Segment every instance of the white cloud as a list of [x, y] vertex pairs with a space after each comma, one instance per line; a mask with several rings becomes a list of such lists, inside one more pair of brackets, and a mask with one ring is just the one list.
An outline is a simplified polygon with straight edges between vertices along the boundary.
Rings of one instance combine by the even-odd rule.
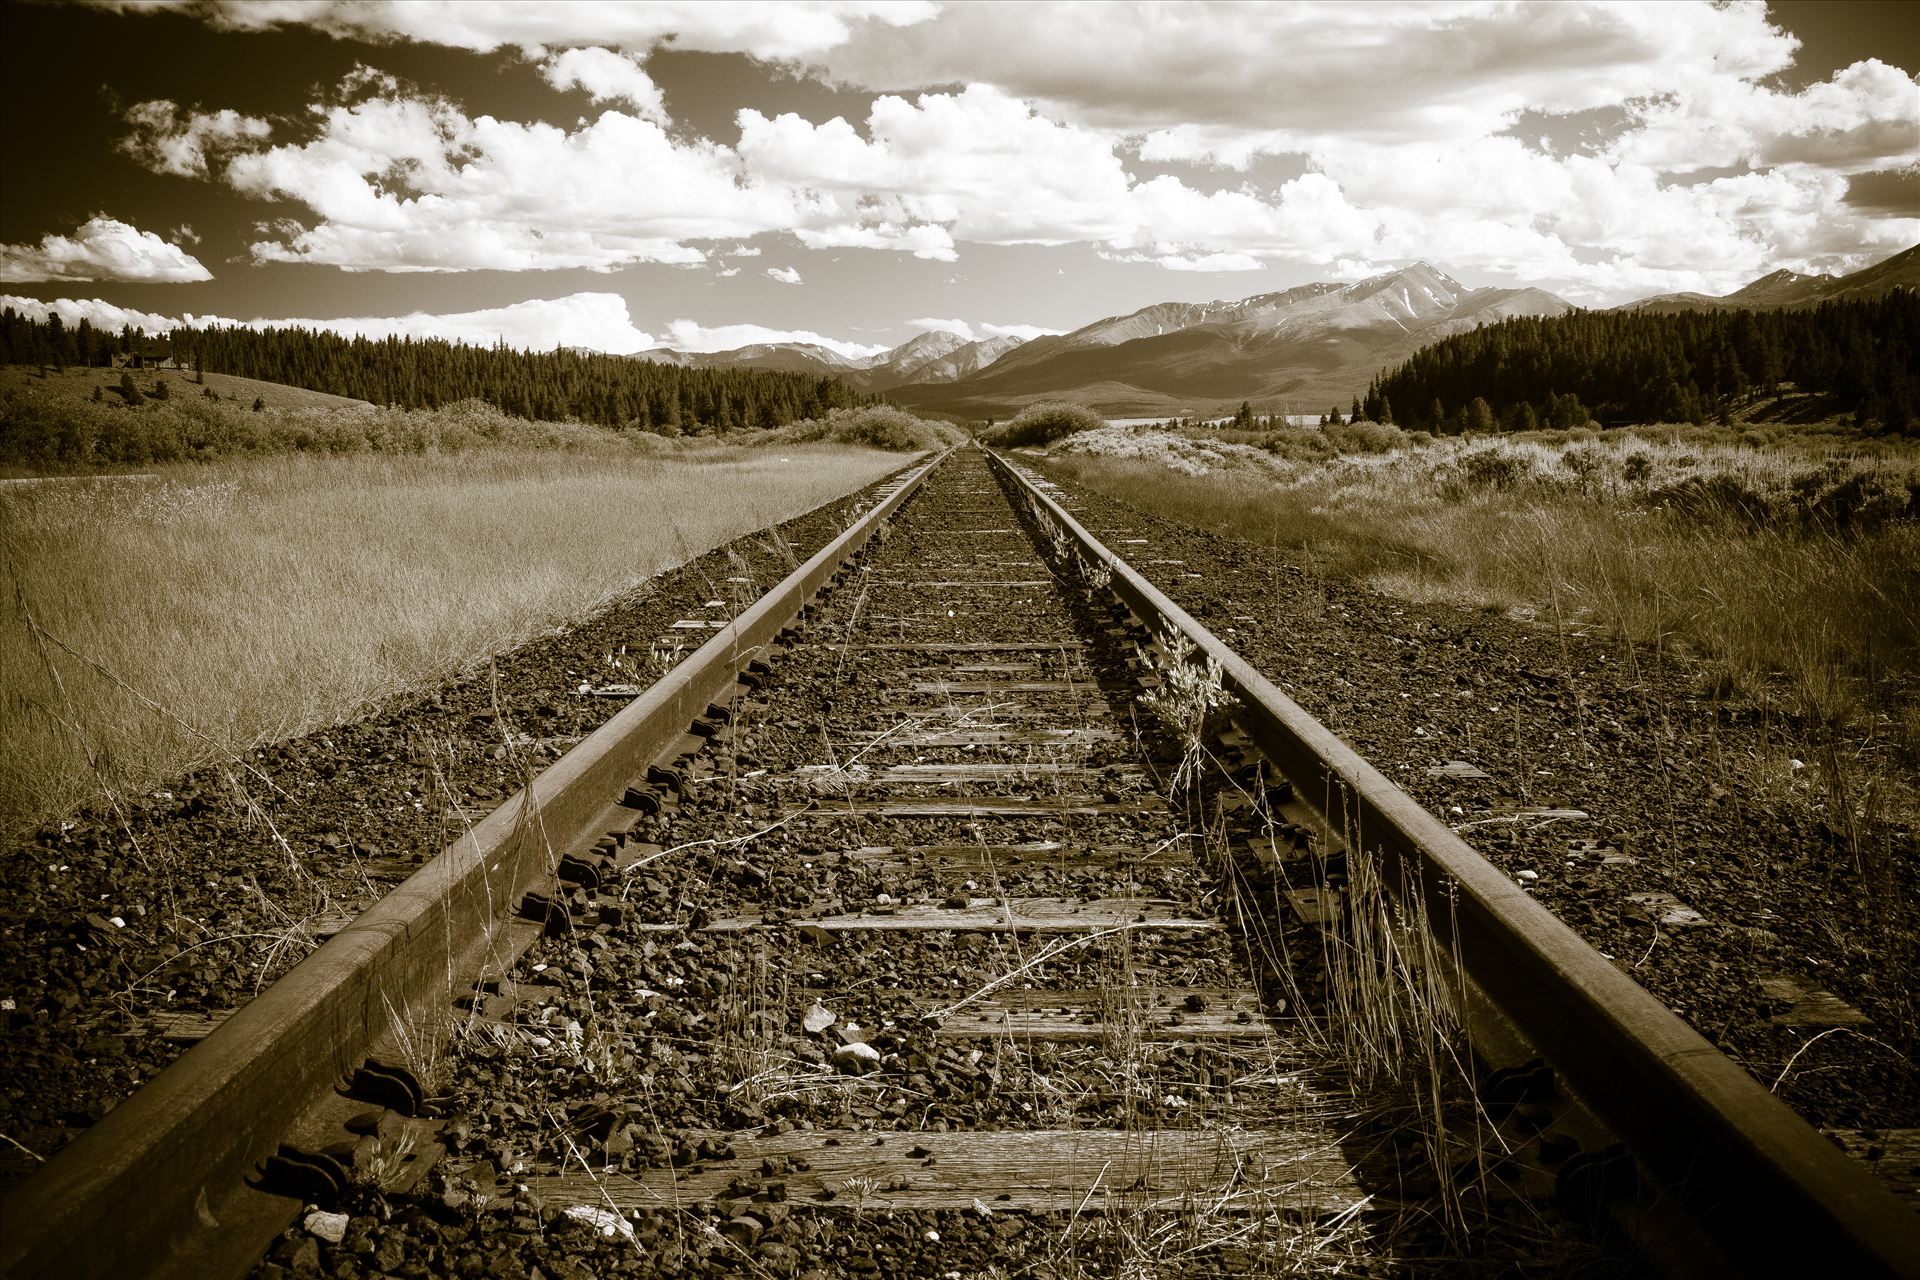
[[704, 353], [732, 350], [749, 345], [783, 343], [806, 343], [826, 348], [848, 358], [859, 359], [878, 354], [889, 349], [886, 345], [862, 344], [830, 338], [811, 331], [775, 329], [755, 324], [739, 324], [708, 326], [686, 319], [677, 319], [667, 325], [668, 345], [681, 350]]
[[358, 270], [411, 271], [613, 269], [638, 262], [692, 265], [707, 260], [697, 241], [751, 236], [808, 220], [810, 196], [748, 180], [732, 150], [705, 141], [677, 142], [656, 123], [614, 109], [572, 131], [544, 124], [471, 117], [448, 101], [381, 92], [364, 100], [316, 108], [313, 138], [236, 155], [226, 164], [225, 179], [235, 190], [266, 200], [296, 200], [318, 215], [312, 224], [288, 219], [251, 248], [257, 261], [305, 261]]
[[1689, 173], [1705, 169], [1804, 163], [1851, 173], [1911, 163], [1920, 158], [1920, 82], [1904, 71], [1872, 58], [1838, 71], [1829, 79], [1791, 94], [1741, 80], [1727, 79], [1706, 83], [1689, 93], [1651, 100], [1634, 107], [1635, 124], [1610, 147], [1612, 157], [1664, 171]]
[[236, 149], [269, 138], [272, 129], [267, 121], [226, 109], [211, 113], [193, 111], [183, 116], [176, 103], [161, 99], [137, 103], [124, 116], [134, 131], [120, 141], [120, 150], [155, 172], [185, 177], [200, 177], [209, 174], [211, 162]]
[[640, 117], [664, 127], [669, 123], [663, 93], [633, 56], [598, 47], [567, 49], [550, 56], [540, 66], [541, 75], [556, 89], [563, 91], [577, 87], [587, 92], [594, 102], [621, 101], [630, 105]]
[[58, 313], [68, 325], [84, 317], [96, 326], [117, 331], [128, 324], [153, 332], [167, 332], [183, 326], [225, 326], [261, 329], [294, 327], [333, 332], [346, 336], [434, 338], [485, 346], [501, 341], [521, 350], [552, 350], [555, 346], [584, 347], [622, 355], [656, 346], [654, 338], [632, 325], [625, 299], [616, 294], [583, 292], [555, 299], [533, 299], [496, 308], [449, 314], [418, 313], [391, 317], [302, 318], [293, 317], [241, 319], [188, 313], [179, 318], [122, 308], [98, 299], [44, 301], [0, 295], [0, 303], [35, 319]]
[[0, 309], [10, 309], [34, 321], [43, 321], [50, 315], [58, 315], [66, 326], [75, 328], [83, 318], [95, 328], [116, 333], [129, 326], [153, 334], [169, 332], [181, 325], [181, 321], [173, 317], [126, 308], [97, 299], [59, 299], [47, 301], [8, 294], [0, 296]]
[[918, 333], [940, 332], [950, 334], [971, 341], [977, 340], [979, 336], [972, 325], [964, 320], [926, 317], [913, 319], [906, 321], [907, 327]]
[[737, 276], [741, 273], [741, 269], [737, 267], [728, 267], [718, 270], [717, 275], [721, 278], [731, 278]]
[[789, 267], [773, 268], [765, 268], [764, 274], [769, 277], [781, 283], [792, 285], [800, 284], [802, 278], [797, 269]]
[[97, 214], [69, 236], [48, 233], [37, 245], [0, 245], [0, 283], [30, 283], [60, 280], [89, 281], [190, 283], [213, 279], [210, 272], [192, 256], [153, 233], [141, 231], [127, 223]]
[[1728, 5], [1577, 4], [1546, 0], [1499, 3], [1445, 3], [1133, 5], [1103, 21], [1084, 5], [947, 5], [933, 21], [896, 27], [865, 26], [815, 60], [831, 78], [877, 91], [953, 82], [988, 82], [1072, 122], [1154, 137], [1158, 157], [1219, 158], [1242, 164], [1252, 153], [1306, 150], [1328, 138], [1440, 143], [1500, 132], [1522, 110], [1567, 112], [1614, 104], [1719, 77], [1756, 78], [1788, 66], [1798, 40], [1770, 26], [1763, 5], [1754, 0]]
[[[1185, 271], [1238, 272], [1276, 264], [1381, 266], [1419, 256], [1470, 276], [1522, 279], [1593, 301], [1618, 301], [1645, 280], [1723, 292], [1774, 266], [1847, 270], [1920, 239], [1920, 220], [1834, 202], [1823, 218], [1816, 207], [1847, 175], [1904, 168], [1920, 160], [1920, 87], [1904, 70], [1867, 60], [1795, 93], [1761, 83], [1791, 63], [1798, 40], [1771, 25], [1763, 4], [1385, 3], [1364, 5], [868, 6], [356, 5], [314, 2], [194, 7], [207, 22], [248, 30], [299, 22], [341, 36], [517, 50], [556, 83], [620, 105], [570, 129], [477, 116], [363, 67], [290, 139], [231, 111], [185, 113], [165, 100], [136, 107], [126, 149], [160, 172], [217, 176], [247, 195], [304, 206], [308, 216], [274, 223], [253, 247], [254, 258], [386, 271], [592, 269], [753, 256], [745, 238], [784, 232], [809, 249], [873, 249], [956, 263], [966, 244], [1090, 244], [1105, 257]], [[643, 61], [670, 34], [675, 47], [740, 50], [842, 84], [879, 90], [961, 85], [961, 89], [876, 96], [863, 121], [739, 112], [737, 142], [667, 133], [665, 105]], [[1254, 179], [1259, 157], [1285, 153], [1308, 172], [1283, 183]], [[1191, 163], [1221, 166], [1202, 178], [1129, 169]], [[786, 281], [805, 263], [764, 272]]]
[[512, 347], [529, 350], [553, 350], [556, 346], [588, 348], [623, 355], [657, 345], [652, 337], [632, 324], [626, 300], [615, 293], [583, 292], [552, 299], [531, 299], [501, 307], [449, 314], [417, 313], [394, 317], [353, 317], [322, 319], [258, 319], [239, 322], [199, 316], [199, 323], [241, 324], [255, 328], [292, 326], [374, 338], [395, 337], [434, 338], [488, 347], [502, 340]]
[[818, 53], [845, 42], [860, 26], [925, 22], [937, 9], [925, 0], [812, 0], [807, 4], [770, 0], [652, 0], [642, 5], [619, 0], [569, 0], [565, 3], [516, 3], [511, 0], [414, 0], [410, 3], [371, 3], [354, 0], [105, 0], [106, 6], [129, 12], [185, 11], [222, 30], [256, 31], [295, 25], [311, 27], [333, 36], [377, 42], [405, 40], [486, 52], [505, 46], [601, 46], [643, 52], [671, 38], [677, 48], [716, 52], [743, 52], [762, 59], [794, 58]]
[[296, 327], [339, 333], [346, 336], [434, 338], [485, 346], [501, 341], [521, 350], [551, 350], [557, 346], [588, 348], [613, 354], [629, 354], [664, 345], [695, 352], [717, 352], [761, 343], [809, 343], [855, 360], [879, 354], [889, 347], [841, 340], [810, 331], [777, 329], [755, 324], [705, 325], [687, 318], [669, 322], [665, 339], [657, 339], [634, 325], [624, 297], [606, 292], [583, 292], [551, 299], [532, 299], [495, 308], [444, 314], [418, 312], [403, 316], [315, 318], [290, 317], [241, 319], [189, 313], [179, 318], [123, 308], [97, 299], [43, 301], [10, 295], [0, 296], [0, 304], [37, 320], [56, 313], [70, 326], [84, 317], [96, 326], [117, 331], [128, 324], [156, 333], [187, 326]]
[[906, 325], [917, 333], [939, 332], [952, 334], [971, 342], [996, 337], [1013, 336], [1025, 341], [1044, 335], [1056, 335], [1065, 331], [1032, 325], [1020, 324], [971, 323], [958, 319], [926, 317], [905, 321]]
[[1025, 324], [1006, 324], [984, 323], [979, 326], [979, 337], [984, 338], [1003, 337], [1007, 336], [1016, 337], [1025, 342], [1038, 337], [1063, 334], [1065, 330]]

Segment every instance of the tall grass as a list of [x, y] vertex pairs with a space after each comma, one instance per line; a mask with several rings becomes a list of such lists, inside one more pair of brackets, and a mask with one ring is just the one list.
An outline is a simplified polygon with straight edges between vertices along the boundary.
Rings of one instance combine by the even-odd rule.
[[0, 823], [8, 829], [65, 812], [98, 793], [103, 780], [117, 788], [142, 788], [231, 751], [346, 719], [379, 699], [438, 680], [575, 616], [709, 548], [847, 493], [902, 465], [898, 453], [799, 444], [780, 452], [721, 450], [699, 459], [553, 452], [505, 447], [455, 454], [287, 455], [167, 469], [149, 480], [80, 479], [0, 485], [0, 543], [6, 579], [0, 610]]
[[[1298, 463], [1246, 445], [1183, 441], [1159, 451], [1151, 440], [1114, 441], [1078, 436], [1051, 464], [1063, 477], [1154, 513], [1300, 554], [1324, 571], [1402, 596], [1513, 610], [1606, 629], [1658, 655], [1678, 644], [1715, 661], [1724, 687], [1783, 700], [1787, 710], [1828, 724], [1845, 719], [1867, 678], [1920, 676], [1920, 454], [1835, 445], [1755, 447], [1576, 433], [1334, 454]], [[1909, 706], [1903, 714], [1912, 741], [1920, 728]]]

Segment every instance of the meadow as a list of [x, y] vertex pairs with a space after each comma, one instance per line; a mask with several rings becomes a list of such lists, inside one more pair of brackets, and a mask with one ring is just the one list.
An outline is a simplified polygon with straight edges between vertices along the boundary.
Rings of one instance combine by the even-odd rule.
[[1503, 611], [1552, 626], [1604, 627], [1625, 641], [1636, 660], [1695, 659], [1705, 666], [1703, 697], [1753, 699], [1787, 714], [1816, 745], [1846, 725], [1874, 740], [1891, 737], [1911, 759], [1920, 735], [1920, 450], [1848, 429], [1654, 427], [1601, 432], [1586, 429], [1473, 438], [1428, 436], [1370, 423], [1264, 432], [1106, 428], [1056, 442], [1049, 465], [1064, 482], [1094, 489], [1148, 511], [1274, 548], [1322, 573], [1401, 597]]
[[[852, 411], [747, 437], [682, 444], [573, 424], [527, 423], [471, 403], [431, 412], [309, 406], [281, 411], [222, 410], [274, 445], [212, 451], [213, 461], [148, 463], [129, 476], [90, 474], [0, 482], [0, 553], [7, 575], [0, 624], [0, 821], [10, 830], [68, 812], [111, 787], [140, 789], [254, 745], [346, 720], [388, 696], [429, 685], [598, 607], [669, 567], [864, 486], [907, 462], [902, 452], [938, 442], [939, 430], [891, 410]], [[137, 425], [167, 439], [157, 415]]]

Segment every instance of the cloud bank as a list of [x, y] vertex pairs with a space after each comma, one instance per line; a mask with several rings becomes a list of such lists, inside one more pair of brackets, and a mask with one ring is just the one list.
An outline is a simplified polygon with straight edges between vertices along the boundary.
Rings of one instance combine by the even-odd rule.
[[57, 281], [157, 283], [189, 283], [210, 280], [213, 276], [196, 258], [158, 236], [106, 215], [96, 215], [69, 236], [47, 234], [38, 245], [0, 245], [0, 283], [33, 283]]

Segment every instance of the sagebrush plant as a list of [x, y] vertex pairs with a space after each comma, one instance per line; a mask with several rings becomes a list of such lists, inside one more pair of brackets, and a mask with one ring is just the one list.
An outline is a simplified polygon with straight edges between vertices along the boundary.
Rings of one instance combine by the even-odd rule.
[[1103, 429], [1106, 425], [1105, 418], [1093, 410], [1075, 403], [1048, 401], [1033, 404], [1023, 409], [1011, 419], [980, 433], [981, 442], [996, 448], [1012, 448], [1045, 444], [1083, 432]]

